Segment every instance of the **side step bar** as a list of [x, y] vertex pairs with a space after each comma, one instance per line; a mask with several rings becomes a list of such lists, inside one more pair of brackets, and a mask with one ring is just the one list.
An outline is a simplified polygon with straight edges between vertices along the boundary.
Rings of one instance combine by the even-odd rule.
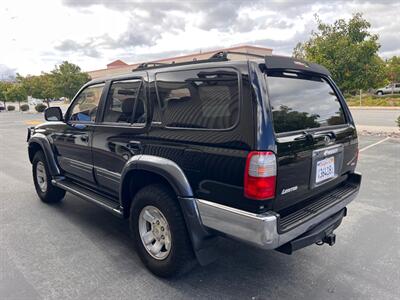
[[62, 178], [63, 179], [52, 179], [52, 184], [55, 186], [65, 190], [83, 199], [93, 203], [109, 211], [115, 215], [122, 218], [123, 217], [123, 213], [122, 209], [119, 204], [102, 195], [101, 195], [72, 182], [66, 179]]

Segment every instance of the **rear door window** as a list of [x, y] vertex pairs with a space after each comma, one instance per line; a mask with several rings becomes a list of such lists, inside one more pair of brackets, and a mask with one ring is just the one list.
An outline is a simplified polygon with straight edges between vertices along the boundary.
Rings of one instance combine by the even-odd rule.
[[323, 78], [316, 76], [308, 76], [299, 74], [291, 73], [274, 72], [269, 74], [267, 78], [268, 85], [269, 99], [272, 109], [273, 119], [275, 132], [279, 133], [310, 129], [345, 124], [346, 122], [342, 107], [336, 94], [329, 83]]
[[200, 69], [184, 71], [168, 72], [158, 73], [156, 76], [156, 86], [158, 95], [163, 108], [163, 121], [167, 127], [202, 129], [225, 129], [230, 128], [236, 124], [239, 114], [239, 85], [238, 74], [235, 70], [227, 68], [220, 69]]

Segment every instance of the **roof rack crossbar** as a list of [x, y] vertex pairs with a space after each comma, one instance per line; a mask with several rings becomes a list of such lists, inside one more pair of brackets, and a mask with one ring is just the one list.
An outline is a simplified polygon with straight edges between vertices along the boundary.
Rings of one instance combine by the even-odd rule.
[[141, 64], [137, 66], [135, 70], [144, 69], [151, 67], [155, 67], [165, 65], [165, 63], [151, 62], [147, 62], [149, 63], [141, 63]]
[[209, 57], [211, 58], [200, 60], [196, 60], [183, 62], [175, 63], [176, 62], [168, 63], [159, 63], [155, 62], [145, 63], [140, 64], [139, 66], [132, 70], [133, 71], [141, 70], [145, 69], [164, 68], [162, 67], [177, 66], [186, 65], [203, 63], [212, 62], [223, 61], [227, 61], [228, 59], [227, 58], [217, 57]]
[[228, 59], [228, 55], [231, 54], [247, 56], [257, 57], [258, 58], [263, 58], [264, 60], [265, 56], [263, 55], [262, 55], [251, 53], [244, 52], [230, 51], [221, 51], [212, 55], [210, 58], [223, 58]]

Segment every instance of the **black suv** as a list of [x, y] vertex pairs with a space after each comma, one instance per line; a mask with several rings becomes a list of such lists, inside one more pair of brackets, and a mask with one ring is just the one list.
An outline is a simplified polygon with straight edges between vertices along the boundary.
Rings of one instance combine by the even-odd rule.
[[358, 155], [358, 143], [356, 129], [350, 112], [341, 93], [324, 67], [287, 57], [270, 56], [240, 61], [229, 60], [230, 53], [223, 52], [206, 60], [164, 65], [145, 64], [125, 75], [93, 80], [81, 88], [64, 116], [58, 107], [48, 108], [45, 113], [46, 122], [28, 130], [29, 158], [33, 165], [33, 179], [37, 193], [43, 202], [52, 203], [60, 201], [67, 191], [100, 206], [118, 216], [128, 219], [137, 251], [144, 264], [155, 274], [166, 277], [182, 273], [198, 262], [203, 265], [213, 261], [216, 256], [215, 243], [219, 237], [229, 237], [266, 249], [275, 249], [287, 254], [311, 244], [335, 243], [335, 231], [346, 214], [346, 206], [357, 196], [362, 176], [355, 172]]

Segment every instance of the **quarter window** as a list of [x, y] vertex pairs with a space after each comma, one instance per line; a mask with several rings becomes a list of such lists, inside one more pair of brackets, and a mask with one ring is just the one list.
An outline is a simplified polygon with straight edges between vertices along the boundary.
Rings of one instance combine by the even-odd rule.
[[134, 79], [136, 80], [130, 80], [113, 82], [110, 89], [107, 99], [104, 117], [104, 122], [119, 123], [127, 123], [144, 124], [146, 121], [146, 113], [144, 89], [142, 80]]
[[94, 122], [96, 117], [98, 107], [104, 85], [105, 84], [99, 84], [97, 85], [93, 85], [88, 87], [81, 92], [77, 98], [72, 104], [70, 116], [69, 120], [72, 121], [90, 122]]
[[165, 125], [169, 127], [187, 128], [210, 129], [224, 129], [232, 127], [237, 121], [239, 114], [239, 84], [237, 71], [227, 68], [222, 69], [201, 69], [175, 72], [157, 73], [156, 78], [157, 92], [162, 104], [164, 113], [163, 116]]

